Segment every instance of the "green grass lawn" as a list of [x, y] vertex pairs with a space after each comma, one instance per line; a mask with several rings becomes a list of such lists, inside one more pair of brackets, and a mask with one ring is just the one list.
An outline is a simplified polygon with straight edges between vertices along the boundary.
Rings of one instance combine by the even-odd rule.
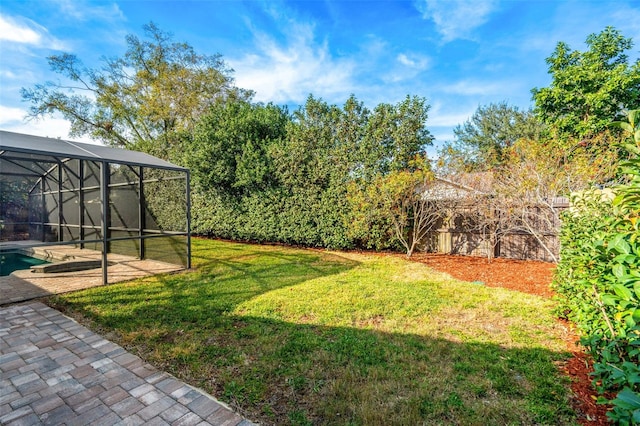
[[261, 424], [294, 424], [405, 425], [428, 424], [491, 425], [518, 424], [572, 424], [576, 421], [568, 402], [568, 383], [558, 371], [557, 363], [569, 356], [560, 337], [561, 331], [552, 314], [553, 303], [535, 296], [462, 282], [418, 264], [395, 257], [295, 249], [193, 239], [194, 271], [153, 277], [49, 298], [49, 304], [76, 318], [160, 368], [196, 386], [201, 387]]

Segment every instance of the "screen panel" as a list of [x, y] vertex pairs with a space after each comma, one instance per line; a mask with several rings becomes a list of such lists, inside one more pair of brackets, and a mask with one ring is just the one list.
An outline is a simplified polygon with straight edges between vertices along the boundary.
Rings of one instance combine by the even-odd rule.
[[186, 232], [187, 228], [187, 199], [186, 194], [187, 188], [186, 173], [175, 172], [162, 170], [149, 170], [145, 169], [143, 186], [144, 190], [145, 208], [145, 229], [174, 232]]
[[111, 238], [117, 238], [130, 237], [133, 239], [125, 240], [118, 240], [110, 242], [110, 252], [112, 253], [135, 257], [140, 259], [140, 240], [138, 236], [137, 232], [118, 231], [111, 231]]
[[145, 252], [145, 256], [146, 258], [186, 267], [187, 265], [187, 236], [163, 236], [146, 239]]
[[118, 186], [110, 188], [109, 192], [111, 227], [131, 229], [139, 230], [139, 191], [136, 185], [127, 185], [125, 186]]

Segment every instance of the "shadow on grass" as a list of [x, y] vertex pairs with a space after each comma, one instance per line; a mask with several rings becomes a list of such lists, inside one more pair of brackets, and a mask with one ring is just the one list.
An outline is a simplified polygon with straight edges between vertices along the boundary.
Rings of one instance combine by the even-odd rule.
[[229, 403], [247, 417], [263, 424], [292, 425], [329, 424], [370, 425], [456, 424], [467, 425], [540, 424], [573, 424], [573, 416], [567, 400], [568, 390], [555, 364], [569, 355], [539, 347], [506, 348], [496, 344], [453, 341], [421, 335], [383, 332], [370, 328], [341, 327], [294, 323], [234, 313], [238, 304], [273, 290], [295, 286], [309, 280], [341, 273], [356, 267], [358, 263], [335, 255], [247, 246], [232, 247], [219, 251], [214, 258], [201, 256], [196, 272], [150, 278], [141, 282], [109, 286], [52, 298], [48, 303], [72, 316], [88, 319], [91, 327], [109, 331], [109, 337], [157, 366]]
[[[185, 360], [173, 359], [183, 364], [173, 372], [188, 369], [195, 360], [208, 375], [197, 382], [239, 409], [250, 418], [269, 424], [360, 424], [364, 425], [453, 424], [469, 425], [536, 424], [572, 424], [572, 413], [567, 400], [567, 390], [555, 364], [568, 356], [540, 348], [504, 348], [495, 344], [453, 342], [448, 340], [410, 334], [386, 333], [368, 329], [295, 324], [250, 317], [231, 317], [225, 329], [211, 330], [211, 337]], [[179, 339], [172, 343], [174, 349], [182, 345]]]
[[[307, 251], [290, 251], [267, 246], [231, 245], [212, 257], [193, 255], [198, 269], [189, 272], [145, 278], [140, 281], [112, 285], [91, 291], [74, 293], [64, 297], [65, 305], [83, 304], [84, 300], [90, 300], [89, 306], [97, 307], [101, 314], [95, 316], [90, 307], [85, 314], [89, 317], [99, 317], [104, 326], [123, 326], [129, 330], [135, 330], [137, 326], [129, 318], [139, 318], [150, 324], [181, 323], [203, 326], [218, 322], [222, 315], [232, 311], [237, 305], [270, 291], [295, 286], [309, 280], [341, 273], [356, 267], [359, 263], [337, 255]], [[54, 298], [51, 303], [59, 303], [63, 298]]]

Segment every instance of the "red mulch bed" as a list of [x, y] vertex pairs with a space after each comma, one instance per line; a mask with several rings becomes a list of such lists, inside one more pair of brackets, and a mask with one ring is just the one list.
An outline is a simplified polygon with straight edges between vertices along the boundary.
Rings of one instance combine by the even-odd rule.
[[[490, 287], [501, 287], [545, 297], [552, 297], [554, 293], [549, 286], [551, 282], [555, 265], [551, 263], [536, 261], [526, 261], [498, 258], [488, 262], [486, 258], [424, 253], [415, 253], [410, 259], [423, 263], [436, 270], [447, 273], [460, 280], [481, 282]], [[562, 322], [566, 331], [565, 338], [569, 350], [573, 356], [561, 366], [562, 371], [571, 378], [572, 404], [578, 415], [580, 424], [585, 425], [605, 425], [609, 424], [606, 416], [607, 406], [599, 405], [595, 403], [596, 394], [591, 385], [591, 380], [589, 373], [593, 370], [590, 358], [581, 348], [576, 345], [578, 338], [568, 323]]]

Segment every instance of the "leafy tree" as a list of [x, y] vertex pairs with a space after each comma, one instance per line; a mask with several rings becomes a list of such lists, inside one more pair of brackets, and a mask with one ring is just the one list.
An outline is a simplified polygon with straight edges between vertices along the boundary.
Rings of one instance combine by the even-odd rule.
[[88, 135], [111, 145], [140, 149], [167, 158], [177, 139], [180, 131], [192, 132], [200, 116], [213, 105], [232, 99], [250, 99], [251, 92], [234, 87], [230, 69], [226, 66], [220, 55], [199, 55], [189, 44], [173, 42], [170, 34], [162, 31], [154, 24], [144, 25], [145, 41], [132, 34], [126, 37], [127, 49], [122, 57], [102, 58], [103, 66], [97, 69], [86, 68], [75, 55], [66, 53], [48, 57], [50, 68], [68, 82], [48, 82], [29, 89], [22, 88], [22, 98], [31, 103], [29, 117], [37, 118], [58, 112], [71, 123], [70, 136]]
[[287, 136], [283, 143], [274, 148], [273, 155], [277, 174], [280, 181], [288, 186], [306, 186], [313, 185], [320, 189], [328, 187], [331, 183], [333, 176], [345, 173], [345, 169], [349, 159], [339, 155], [343, 150], [343, 141], [338, 138], [336, 130], [342, 120], [342, 113], [339, 107], [329, 104], [310, 95], [304, 106], [293, 113], [293, 120], [289, 122], [286, 132]]
[[[270, 151], [286, 137], [286, 130], [290, 117], [286, 109], [271, 105], [252, 104], [247, 101], [232, 101], [212, 106], [195, 127], [192, 135], [184, 136], [181, 149], [181, 162], [191, 169], [193, 184], [193, 227], [198, 232], [231, 239], [276, 240], [273, 234], [265, 230], [265, 223], [271, 223], [266, 217], [273, 214], [273, 207], [269, 203], [277, 186], [276, 175]], [[248, 220], [248, 215], [253, 215], [253, 219]], [[256, 224], [253, 229], [248, 224]]]
[[369, 185], [362, 187], [352, 183], [349, 188], [348, 197], [353, 213], [353, 221], [351, 225], [356, 231], [363, 228], [367, 233], [371, 226], [372, 218], [385, 218], [392, 226], [391, 231], [396, 239], [404, 248], [409, 258], [418, 246], [427, 237], [444, 213], [437, 199], [425, 199], [423, 190], [433, 181], [434, 175], [425, 157], [417, 156], [409, 163], [410, 169], [395, 170], [385, 175], [377, 175]]
[[395, 105], [382, 103], [375, 108], [367, 124], [366, 136], [361, 146], [362, 158], [366, 158], [362, 151], [370, 152], [368, 164], [371, 169], [366, 175], [384, 174], [389, 172], [410, 169], [416, 155], [433, 143], [433, 137], [426, 127], [426, 123], [430, 107], [425, 98], [407, 96], [404, 100]]
[[[305, 105], [294, 113], [293, 120], [289, 123], [286, 140], [272, 152], [278, 180], [282, 183], [283, 204], [286, 208], [282, 215], [282, 228], [289, 240], [308, 245], [339, 247], [351, 247], [352, 243], [347, 234], [347, 220], [349, 213], [345, 198], [346, 186], [355, 156], [354, 149], [361, 139], [363, 123], [369, 111], [352, 95], [343, 109], [335, 105], [331, 105], [310, 95]], [[307, 229], [303, 238], [299, 231]]]
[[479, 171], [485, 171], [500, 166], [504, 160], [505, 151], [520, 139], [536, 140], [541, 132], [542, 126], [531, 111], [520, 111], [517, 107], [509, 105], [504, 102], [479, 107], [470, 119], [454, 128], [454, 141], [445, 145], [441, 152], [441, 161], [447, 165], [450, 170]]
[[[402, 209], [409, 208], [409, 204], [394, 206], [395, 214], [389, 211], [392, 193], [404, 197], [401, 188], [409, 191], [410, 183], [418, 184], [420, 180], [414, 174], [429, 169], [423, 164], [417, 163], [415, 159], [423, 155], [425, 147], [432, 144], [433, 138], [426, 127], [429, 106], [424, 98], [408, 96], [396, 105], [380, 104], [371, 112], [366, 111], [358, 117], [362, 126], [360, 139], [348, 145], [354, 159], [351, 163], [345, 186], [347, 192], [342, 194], [350, 201], [346, 209], [350, 213], [345, 219], [349, 236], [359, 245], [366, 248], [385, 249], [403, 247], [408, 251], [413, 251], [412, 245], [414, 241], [408, 235], [404, 235], [405, 229], [398, 226]], [[418, 228], [411, 228], [410, 232], [418, 232]], [[409, 221], [406, 226], [412, 226], [413, 222]], [[380, 185], [386, 186], [383, 192]], [[349, 103], [344, 107], [348, 111]]]
[[573, 136], [579, 139], [597, 134], [606, 129], [611, 121], [621, 115], [621, 106], [626, 105], [640, 105], [640, 58], [631, 64], [626, 53], [633, 48], [632, 39], [624, 37], [619, 31], [612, 27], [607, 27], [601, 33], [589, 35], [585, 41], [589, 49], [583, 52], [571, 49], [565, 42], [558, 43], [553, 54], [546, 59], [552, 79], [551, 86], [543, 88], [536, 88], [532, 90], [536, 114], [561, 136]]
[[407, 96], [404, 100], [396, 104], [380, 103], [371, 112], [353, 96], [349, 98], [342, 109], [310, 96], [304, 106], [294, 113], [292, 121], [287, 131], [287, 140], [276, 154], [278, 173], [285, 182], [302, 182], [326, 185], [333, 179], [343, 183], [354, 178], [368, 179], [376, 175], [385, 174], [391, 171], [406, 169], [413, 158], [427, 146], [432, 144], [433, 138], [426, 127], [429, 108], [424, 98]]
[[[389, 224], [381, 217], [372, 224], [373, 233], [353, 235], [352, 211], [347, 202], [347, 185], [355, 179], [363, 187], [370, 185], [375, 177], [408, 167], [410, 160], [427, 145], [431, 143], [432, 138], [425, 126], [429, 107], [424, 99], [416, 97], [408, 97], [397, 104], [379, 104], [371, 112], [352, 95], [341, 109], [310, 96], [303, 108], [296, 111], [287, 131], [287, 140], [273, 151], [277, 175], [288, 196], [287, 204], [293, 207], [281, 216], [293, 225], [316, 230], [321, 241], [316, 244], [337, 247], [346, 247], [365, 241], [366, 246], [381, 248], [389, 246], [388, 229]], [[290, 226], [283, 224], [284, 229]]]

